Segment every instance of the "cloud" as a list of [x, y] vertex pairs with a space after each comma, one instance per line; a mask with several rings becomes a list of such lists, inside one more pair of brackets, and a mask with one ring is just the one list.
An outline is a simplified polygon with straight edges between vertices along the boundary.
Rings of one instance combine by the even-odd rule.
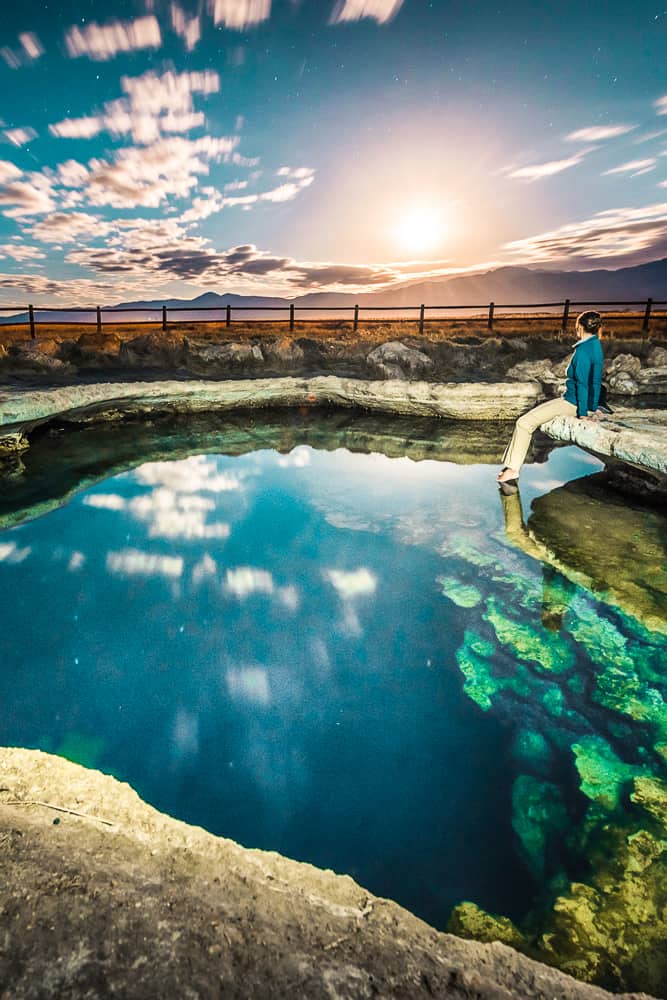
[[661, 115], [667, 114], [667, 94], [657, 100], [654, 104], [658, 114]]
[[120, 52], [127, 52], [149, 48], [159, 48], [162, 42], [159, 24], [155, 16], [149, 15], [129, 21], [113, 21], [103, 25], [92, 22], [82, 29], [75, 25], [68, 30], [65, 37], [65, 43], [68, 54], [73, 58], [84, 56], [96, 61], [106, 61], [112, 59]]
[[361, 596], [370, 596], [376, 592], [377, 584], [377, 577], [364, 566], [354, 571], [344, 571], [335, 569], [325, 570], [322, 575], [336, 590], [341, 598], [345, 600], [351, 600]]
[[168, 578], [178, 578], [182, 575], [184, 562], [182, 557], [158, 555], [144, 552], [134, 549], [126, 549], [116, 552], [108, 552], [106, 559], [106, 566], [110, 573], [131, 576], [135, 575], [144, 576], [162, 576]]
[[217, 493], [238, 490], [242, 486], [239, 478], [232, 473], [225, 471], [219, 472], [215, 461], [201, 455], [177, 461], [146, 463], [136, 469], [134, 475], [139, 482], [149, 485], [165, 486], [177, 492], [194, 493], [205, 491]]
[[19, 34], [18, 38], [26, 57], [31, 60], [37, 59], [44, 53], [44, 49], [37, 35], [33, 32], [24, 32]]
[[602, 141], [624, 135], [638, 127], [634, 125], [610, 125], [608, 126], [593, 126], [579, 129], [572, 132], [565, 136], [565, 140], [576, 141], [582, 141], [588, 143]]
[[667, 129], [661, 129], [646, 134], [638, 137], [633, 140], [633, 144], [637, 145], [649, 141], [659, 138], [667, 134]]
[[149, 524], [149, 537], [190, 540], [195, 539], [227, 539], [232, 531], [226, 522], [206, 522], [207, 513], [215, 509], [215, 501], [195, 494], [182, 494], [166, 487], [160, 487], [129, 502], [127, 506], [130, 513]]
[[49, 131], [54, 137], [79, 139], [84, 138], [91, 138], [100, 133], [104, 128], [104, 119], [100, 116], [86, 116], [81, 118], [67, 119], [60, 122], [49, 125]]
[[227, 569], [224, 587], [226, 591], [242, 601], [251, 596], [257, 594], [275, 596], [289, 611], [296, 611], [300, 603], [300, 599], [298, 589], [292, 585], [277, 586], [271, 573], [265, 570], [247, 566]]
[[4, 562], [16, 564], [22, 562], [30, 555], [31, 547], [18, 548], [15, 542], [10, 543], [0, 543], [0, 562]]
[[349, 21], [354, 21], [364, 18], [373, 18], [380, 24], [389, 22], [398, 12], [403, 4], [403, 0], [337, 0], [329, 24], [336, 24]]
[[0, 55], [8, 66], [13, 69], [17, 69], [22, 66], [33, 62], [37, 59], [44, 53], [44, 49], [37, 35], [32, 32], [23, 32], [18, 35], [20, 49], [16, 50], [7, 46], [0, 48]]
[[27, 127], [23, 128], [17, 128], [4, 130], [3, 134], [10, 143], [17, 147], [25, 145], [37, 136], [37, 132], [31, 127]]
[[601, 263], [611, 258], [616, 258], [616, 265], [620, 267], [624, 263], [635, 263], [667, 255], [667, 203], [659, 203], [639, 208], [623, 208], [606, 210], [578, 223], [568, 224], [546, 233], [505, 244], [503, 249], [525, 262], [551, 262], [566, 260], [589, 267], [595, 259]]
[[52, 175], [54, 182], [61, 186], [68, 188], [79, 188], [83, 186], [87, 180], [88, 176], [88, 169], [82, 164], [74, 160], [69, 160], [59, 164]]
[[511, 178], [522, 179], [533, 181], [546, 177], [552, 176], [563, 171], [571, 168], [581, 163], [587, 152], [583, 152], [564, 159], [547, 162], [509, 170], [508, 175]]
[[14, 206], [2, 212], [6, 216], [12, 218], [21, 218], [25, 216], [53, 211], [56, 207], [53, 197], [52, 185], [48, 178], [38, 173], [25, 174], [23, 180], [12, 180], [0, 186], [0, 205], [7, 205]]
[[201, 36], [201, 15], [197, 14], [189, 18], [177, 3], [171, 3], [171, 20], [172, 28], [176, 34], [184, 40], [186, 49], [189, 52], [194, 49]]
[[26, 230], [32, 237], [44, 243], [62, 244], [76, 242], [83, 236], [102, 237], [107, 235], [113, 230], [113, 226], [98, 216], [80, 212], [53, 212]]
[[138, 77], [121, 77], [121, 86], [124, 96], [106, 103], [101, 113], [73, 119], [66, 119], [48, 126], [52, 136], [68, 138], [90, 138], [105, 130], [115, 137], [131, 135], [135, 143], [148, 144], [157, 141], [162, 133], [186, 132], [205, 124], [204, 113], [194, 109], [193, 94], [201, 94], [207, 96], [220, 90], [220, 76], [214, 71], [176, 73], [170, 70], [160, 75], [150, 71]]
[[[207, 187], [201, 189], [201, 195], [193, 198], [190, 206], [181, 217], [183, 224], [201, 220], [228, 207], [240, 207], [247, 210], [261, 201], [265, 201], [277, 203], [290, 201], [297, 197], [301, 191], [313, 183], [315, 171], [310, 168], [298, 168], [298, 170], [288, 175], [296, 179], [261, 193], [244, 195], [224, 195], [215, 188]], [[225, 184], [225, 190], [239, 190], [247, 187], [248, 181]], [[288, 176], [283, 172], [291, 168], [282, 168], [277, 172], [281, 176]]]
[[226, 672], [226, 684], [229, 695], [232, 699], [245, 701], [255, 705], [266, 706], [270, 703], [271, 697], [268, 676], [266, 669], [257, 667], [245, 667], [241, 668], [229, 668]]
[[657, 161], [653, 158], [630, 161], [603, 172], [603, 176], [624, 173], [628, 173], [632, 176], [638, 176], [651, 171], [655, 168]]
[[257, 25], [270, 17], [271, 7], [271, 0], [209, 0], [209, 10], [216, 25], [223, 24], [225, 27], [240, 30]]
[[36, 247], [20, 244], [16, 245], [10, 244], [5, 244], [0, 251], [0, 258], [10, 258], [20, 262], [27, 262], [37, 260], [45, 259], [46, 255], [43, 251]]
[[113, 161], [91, 160], [89, 164], [90, 171], [85, 190], [85, 195], [90, 205], [108, 205], [116, 208], [159, 207], [171, 196], [182, 198], [189, 196], [192, 188], [197, 186], [199, 175], [208, 173], [210, 161], [226, 160], [238, 142], [238, 137], [220, 138], [206, 136], [195, 140], [178, 137], [165, 138], [147, 147], [127, 147], [116, 151]]
[[10, 180], [16, 179], [22, 175], [22, 171], [13, 163], [9, 161], [4, 161], [0, 160], [0, 184]]
[[[0, 273], [0, 290], [9, 290], [14, 301], [17, 293], [63, 301], [69, 305], [78, 303], [103, 302], [108, 299], [110, 289], [108, 282], [88, 279], [52, 279], [43, 275], [7, 273]], [[138, 288], [136, 283], [119, 281], [114, 286], [114, 295], [138, 296]]]

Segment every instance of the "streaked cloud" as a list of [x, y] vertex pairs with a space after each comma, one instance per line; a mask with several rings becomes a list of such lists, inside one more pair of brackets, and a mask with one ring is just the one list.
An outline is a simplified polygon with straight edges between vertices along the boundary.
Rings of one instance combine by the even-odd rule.
[[0, 161], [0, 184], [10, 180], [17, 179], [22, 175], [22, 171], [13, 163], [9, 161]]
[[667, 201], [638, 208], [622, 208], [603, 211], [578, 223], [568, 224], [548, 232], [505, 244], [503, 249], [525, 263], [569, 260], [590, 267], [593, 260], [604, 261], [611, 257], [618, 260], [616, 266], [621, 266], [621, 257], [629, 261], [648, 260], [667, 255]]
[[106, 61], [115, 57], [118, 53], [134, 51], [149, 48], [159, 48], [162, 43], [160, 28], [157, 19], [153, 14], [127, 21], [116, 20], [103, 24], [92, 22], [81, 29], [75, 24], [66, 32], [65, 43], [68, 55], [73, 58], [84, 56], [96, 61]]
[[35, 61], [44, 53], [44, 49], [37, 35], [33, 32], [23, 32], [18, 35], [19, 47], [14, 49], [8, 46], [0, 47], [0, 56], [11, 69], [16, 69]]
[[6, 139], [12, 144], [17, 147], [24, 146], [37, 136], [37, 131], [29, 126], [24, 128], [16, 128], [4, 130], [3, 133]]
[[667, 114], [667, 94], [657, 100], [654, 104], [658, 114], [661, 115]]
[[185, 13], [178, 3], [172, 2], [171, 7], [171, 20], [172, 28], [177, 35], [183, 39], [185, 47], [188, 52], [192, 51], [201, 37], [201, 14], [196, 14], [191, 17]]
[[18, 38], [24, 53], [27, 58], [31, 60], [37, 59], [44, 53], [44, 49], [37, 35], [33, 32], [24, 32], [19, 34]]
[[100, 133], [104, 128], [104, 118], [100, 116], [85, 116], [79, 118], [65, 119], [60, 122], [49, 125], [49, 130], [52, 135], [57, 137], [79, 139], [91, 138]]
[[269, 18], [271, 11], [271, 0], [209, 0], [209, 11], [216, 25], [222, 24], [229, 29], [244, 30], [249, 27], [253, 27]]
[[637, 137], [633, 140], [633, 144], [637, 145], [660, 138], [667, 135], [667, 129], [660, 129]]
[[184, 561], [181, 556], [168, 556], [150, 553], [135, 549], [129, 549], [107, 552], [106, 566], [109, 571], [114, 574], [133, 576], [135, 575], [152, 577], [159, 576], [175, 579], [180, 577], [183, 573]]
[[655, 168], [657, 162], [655, 158], [647, 158], [645, 159], [635, 160], [629, 161], [618, 166], [607, 170], [603, 172], [603, 176], [625, 173], [629, 173], [632, 176], [638, 176], [651, 171]]
[[603, 141], [624, 135], [638, 127], [634, 125], [610, 125], [608, 126], [592, 126], [576, 130], [565, 136], [565, 140], [586, 142], [587, 143]]
[[576, 166], [581, 163], [586, 153], [582, 152], [573, 156], [558, 160], [516, 168], [512, 168], [507, 174], [510, 178], [521, 179], [532, 181], [538, 180], [545, 177], [549, 177]]
[[331, 16], [330, 23], [335, 24], [350, 21], [356, 21], [362, 18], [374, 18], [379, 24], [387, 23], [397, 14], [403, 4], [403, 0], [337, 0]]
[[194, 109], [193, 94], [207, 95], [220, 91], [220, 76], [213, 71], [175, 73], [172, 69], [160, 75], [150, 71], [138, 77], [121, 77], [121, 86], [124, 96], [106, 103], [101, 113], [75, 118], [66, 119], [49, 125], [50, 134], [62, 138], [91, 138], [105, 130], [115, 137], [131, 135], [135, 143], [149, 144], [158, 140], [162, 133], [184, 133], [205, 124], [204, 113]]

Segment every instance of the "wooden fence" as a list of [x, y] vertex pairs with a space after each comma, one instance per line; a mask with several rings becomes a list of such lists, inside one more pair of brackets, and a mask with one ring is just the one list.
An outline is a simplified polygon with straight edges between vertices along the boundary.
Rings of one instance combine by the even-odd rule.
[[[357, 305], [334, 307], [298, 306], [293, 303], [283, 306], [194, 306], [130, 307], [41, 307], [29, 304], [27, 308], [27, 319], [13, 325], [29, 325], [32, 339], [36, 338], [36, 328], [40, 325], [94, 325], [101, 334], [104, 324], [111, 325], [107, 317], [127, 313], [151, 313], [161, 317], [162, 330], [167, 331], [169, 314], [188, 312], [224, 313], [226, 328], [231, 326], [233, 313], [254, 312], [288, 312], [289, 329], [294, 331], [296, 313], [352, 313], [353, 330], [357, 332], [361, 310], [367, 312], [418, 313], [419, 332], [423, 333], [427, 318], [426, 313], [440, 311], [482, 311], [487, 317], [487, 329], [493, 330], [497, 311], [523, 309], [558, 310], [561, 314], [561, 330], [566, 331], [571, 308], [584, 309], [606, 307], [629, 309], [633, 307], [643, 310], [642, 331], [649, 332], [652, 308], [667, 305], [667, 300], [648, 299], [636, 301], [581, 302], [567, 299], [563, 302], [539, 303], [464, 305], [364, 306]], [[95, 320], [36, 320], [35, 312], [52, 313], [76, 313], [95, 315]], [[22, 306], [0, 306], [0, 313], [15, 312], [26, 308]], [[138, 320], [132, 322], [143, 323], [159, 322], [159, 318], [154, 320]], [[212, 322], [207, 319], [194, 319], [187, 322]]]

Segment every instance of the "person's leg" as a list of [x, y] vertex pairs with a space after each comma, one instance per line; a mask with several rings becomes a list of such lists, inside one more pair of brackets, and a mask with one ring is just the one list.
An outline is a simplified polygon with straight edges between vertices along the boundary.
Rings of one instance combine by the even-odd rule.
[[538, 427], [557, 416], [562, 415], [573, 416], [576, 412], [576, 406], [560, 397], [545, 402], [525, 413], [517, 420], [512, 437], [507, 447], [502, 460], [507, 469], [499, 478], [511, 478], [506, 472], [518, 474], [524, 462], [533, 433]]

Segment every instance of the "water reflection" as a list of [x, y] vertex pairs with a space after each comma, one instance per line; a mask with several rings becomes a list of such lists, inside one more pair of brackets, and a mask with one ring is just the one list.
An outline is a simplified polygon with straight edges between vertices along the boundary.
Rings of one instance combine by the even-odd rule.
[[[493, 468], [505, 431], [451, 430], [429, 422], [363, 422], [355, 438], [352, 417], [329, 425], [306, 414], [303, 425], [230, 422], [82, 432], [26, 457], [26, 474], [0, 497], [5, 523], [19, 525], [0, 535], [0, 742], [42, 747], [118, 773], [158, 807], [227, 836], [352, 874], [372, 891], [395, 898], [441, 928], [455, 905], [454, 927], [463, 934], [501, 936], [576, 973], [618, 986], [658, 987], [667, 963], [659, 961], [660, 912], [667, 894], [667, 723], [665, 537], [663, 515], [612, 496], [595, 460], [573, 448], [557, 449], [526, 468], [521, 491], [498, 497]], [[590, 940], [590, 927], [604, 928], [604, 939]], [[646, 940], [657, 957], [647, 972]], [[503, 923], [481, 909], [513, 918]]]
[[579, 584], [655, 631], [667, 632], [667, 535], [664, 515], [653, 508], [628, 502], [609, 489], [606, 474], [600, 473], [562, 485], [534, 499], [528, 521], [524, 521], [520, 492], [517, 486], [500, 491], [506, 537], [511, 544], [544, 564], [546, 617], [552, 604], [556, 625]]

